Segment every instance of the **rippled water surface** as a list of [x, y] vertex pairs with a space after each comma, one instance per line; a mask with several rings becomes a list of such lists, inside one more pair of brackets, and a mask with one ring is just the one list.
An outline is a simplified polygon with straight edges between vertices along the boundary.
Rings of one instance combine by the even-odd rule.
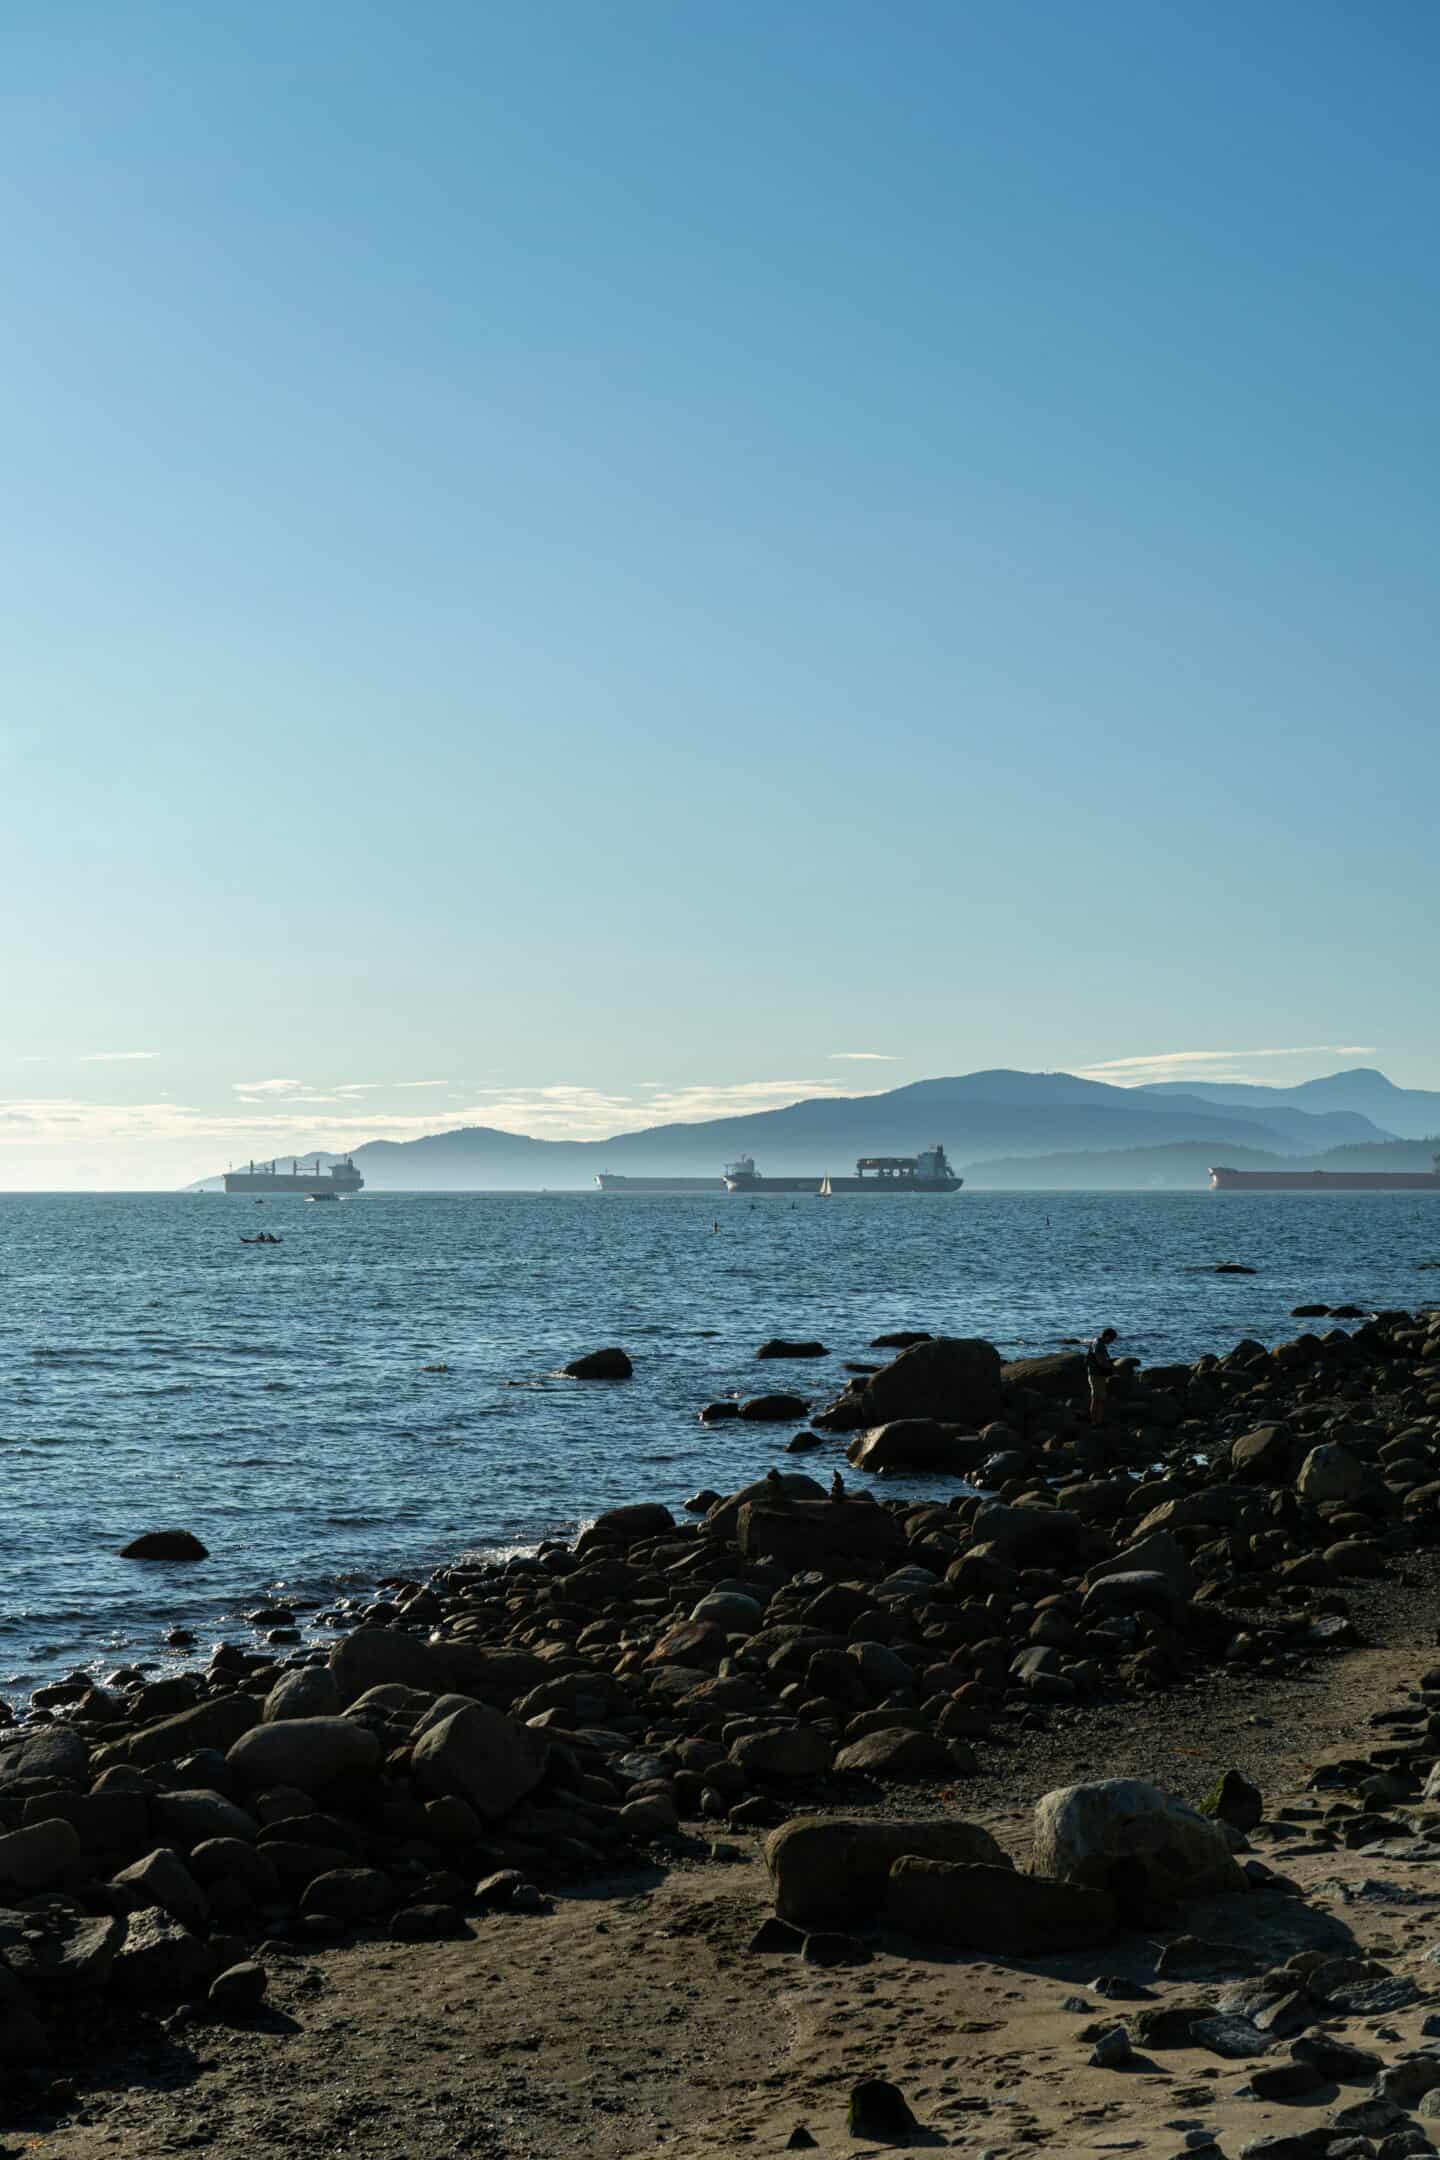
[[[14, 1693], [78, 1665], [153, 1652], [167, 1626], [186, 1621], [210, 1639], [261, 1593], [314, 1594], [479, 1547], [527, 1542], [631, 1497], [683, 1501], [699, 1484], [727, 1488], [771, 1465], [791, 1428], [697, 1425], [696, 1408], [716, 1395], [782, 1385], [820, 1401], [877, 1332], [904, 1326], [986, 1336], [1014, 1354], [1115, 1324], [1124, 1350], [1152, 1362], [1294, 1333], [1288, 1309], [1304, 1299], [1399, 1307], [1440, 1301], [1440, 1204], [1431, 1195], [965, 1194], [884, 1199], [559, 1195], [362, 1196], [337, 1206], [205, 1196], [0, 1196], [0, 1527], [7, 1561], [0, 1613], [0, 1686]], [[144, 1527], [191, 1527], [213, 1556], [190, 1570], [120, 1562], [115, 1550]], [[614, 1341], [631, 1351], [636, 1378], [620, 1386], [570, 1382], [553, 1369], [577, 1352]], [[806, 1365], [755, 1364], [754, 1349], [773, 1334], [818, 1336], [834, 1355]], [[1218, 1277], [1204, 1269], [1231, 1258], [1257, 1266], [1255, 1277]], [[284, 1238], [277, 1248], [240, 1245], [262, 1223]]]

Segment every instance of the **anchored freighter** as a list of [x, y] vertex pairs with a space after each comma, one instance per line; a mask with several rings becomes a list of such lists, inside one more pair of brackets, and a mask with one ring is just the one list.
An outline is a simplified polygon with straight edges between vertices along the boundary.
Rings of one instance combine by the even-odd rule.
[[1220, 1166], [1209, 1169], [1210, 1188], [1219, 1191], [1239, 1190], [1250, 1191], [1287, 1190], [1352, 1192], [1363, 1191], [1421, 1191], [1440, 1192], [1440, 1166], [1431, 1171], [1334, 1171], [1328, 1170], [1246, 1171]]
[[257, 1165], [253, 1160], [243, 1170], [228, 1170], [224, 1175], [224, 1192], [258, 1195], [295, 1194], [318, 1198], [333, 1198], [363, 1190], [364, 1179], [349, 1157], [322, 1170], [318, 1154], [311, 1168], [301, 1169], [302, 1158], [293, 1158], [290, 1172], [281, 1172], [278, 1159]]
[[819, 1194], [824, 1186], [828, 1196], [845, 1194], [954, 1193], [964, 1182], [952, 1172], [943, 1147], [939, 1145], [914, 1157], [870, 1157], [857, 1160], [855, 1176], [769, 1177], [758, 1172], [752, 1157], [744, 1156], [726, 1167], [725, 1186], [730, 1193], [767, 1194]]

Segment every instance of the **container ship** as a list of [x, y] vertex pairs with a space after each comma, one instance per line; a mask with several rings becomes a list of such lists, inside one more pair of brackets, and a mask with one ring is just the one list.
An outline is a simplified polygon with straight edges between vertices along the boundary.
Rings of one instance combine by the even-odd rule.
[[840, 1194], [954, 1193], [964, 1181], [953, 1173], [942, 1145], [913, 1157], [876, 1156], [857, 1160], [854, 1176], [794, 1177], [767, 1177], [757, 1171], [752, 1157], [743, 1156], [726, 1168], [724, 1183], [730, 1193], [766, 1194]]
[[598, 1173], [595, 1180], [597, 1187], [606, 1192], [650, 1193], [677, 1192], [695, 1193], [699, 1192], [718, 1193], [725, 1189], [725, 1180], [720, 1176], [710, 1177], [648, 1177], [609, 1173]]
[[1278, 1190], [1351, 1192], [1364, 1191], [1421, 1191], [1440, 1192], [1440, 1157], [1436, 1157], [1437, 1167], [1430, 1171], [1356, 1171], [1304, 1170], [1246, 1171], [1220, 1166], [1210, 1168], [1209, 1179], [1211, 1190], [1271, 1191]]
[[224, 1192], [256, 1195], [297, 1194], [315, 1198], [333, 1198], [363, 1190], [364, 1179], [349, 1157], [322, 1170], [318, 1154], [311, 1169], [302, 1169], [300, 1158], [293, 1158], [290, 1172], [281, 1172], [277, 1160], [258, 1165], [252, 1160], [244, 1170], [227, 1170], [224, 1176]]

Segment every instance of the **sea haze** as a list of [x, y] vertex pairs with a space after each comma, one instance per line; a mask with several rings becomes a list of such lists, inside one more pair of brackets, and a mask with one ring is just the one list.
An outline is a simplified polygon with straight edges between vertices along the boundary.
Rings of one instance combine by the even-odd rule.
[[[964, 1193], [951, 1197], [775, 1199], [497, 1194], [361, 1196], [337, 1206], [205, 1196], [6, 1196], [0, 1331], [0, 1526], [10, 1561], [0, 1628], [0, 1684], [13, 1696], [76, 1667], [155, 1657], [171, 1625], [249, 1640], [239, 1615], [271, 1592], [317, 1597], [473, 1549], [506, 1549], [572, 1528], [603, 1507], [640, 1497], [680, 1504], [700, 1485], [729, 1490], [777, 1461], [794, 1425], [700, 1427], [695, 1412], [713, 1396], [786, 1387], [818, 1404], [879, 1331], [907, 1327], [986, 1336], [1016, 1355], [1115, 1324], [1124, 1350], [1154, 1363], [1296, 1332], [1289, 1308], [1302, 1300], [1405, 1307], [1440, 1300], [1440, 1195]], [[213, 1556], [191, 1569], [120, 1562], [117, 1549], [144, 1528], [190, 1527]], [[614, 1341], [632, 1352], [636, 1377], [626, 1384], [577, 1384], [554, 1373], [573, 1354]], [[818, 1337], [833, 1355], [810, 1364], [757, 1363], [754, 1350], [775, 1334]], [[239, 1242], [263, 1224], [284, 1240], [266, 1249]], [[1255, 1277], [1205, 1272], [1231, 1258], [1257, 1267]], [[804, 1464], [827, 1475], [837, 1451]]]

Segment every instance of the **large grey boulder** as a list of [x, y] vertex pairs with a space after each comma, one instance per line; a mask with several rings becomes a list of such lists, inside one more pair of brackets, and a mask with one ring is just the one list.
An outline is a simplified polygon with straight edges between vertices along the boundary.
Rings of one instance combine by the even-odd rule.
[[378, 1768], [382, 1752], [380, 1740], [366, 1725], [346, 1717], [311, 1717], [259, 1725], [241, 1737], [230, 1750], [227, 1759], [232, 1770], [252, 1791], [286, 1785], [311, 1794], [342, 1776], [372, 1772]]
[[86, 1992], [102, 1988], [109, 1979], [117, 1952], [126, 1937], [126, 1921], [117, 1916], [86, 1917], [60, 1909], [0, 1911], [0, 1954], [9, 1970], [26, 1985], [62, 1998], [71, 1992]]
[[458, 1710], [425, 1732], [413, 1747], [412, 1772], [421, 1790], [431, 1796], [453, 1795], [467, 1801], [484, 1821], [499, 1821], [542, 1780], [548, 1761], [549, 1745], [542, 1734], [478, 1703]]
[[1170, 1908], [1189, 1897], [1246, 1889], [1247, 1885], [1221, 1826], [1152, 1784], [1133, 1779], [1111, 1779], [1050, 1791], [1036, 1804], [1031, 1869], [1037, 1875], [1108, 1891], [1126, 1920]]
[[157, 1906], [186, 1928], [198, 1932], [204, 1928], [209, 1918], [209, 1903], [204, 1893], [175, 1851], [162, 1847], [115, 1875], [111, 1881], [132, 1911]]
[[809, 1725], [773, 1727], [741, 1736], [731, 1747], [730, 1760], [749, 1774], [772, 1778], [812, 1778], [826, 1775], [831, 1767], [832, 1749], [825, 1737]]
[[343, 1706], [335, 1674], [326, 1666], [304, 1666], [284, 1675], [271, 1689], [265, 1700], [263, 1711], [264, 1722], [271, 1723], [286, 1720], [339, 1715]]
[[253, 1698], [242, 1695], [226, 1695], [200, 1703], [148, 1726], [105, 1748], [100, 1761], [107, 1763], [124, 1761], [137, 1768], [174, 1761], [206, 1749], [227, 1750], [242, 1734], [260, 1721], [261, 1707]]
[[841, 1748], [835, 1758], [836, 1771], [898, 1781], [919, 1781], [955, 1776], [961, 1765], [948, 1742], [930, 1733], [893, 1726], [869, 1732]]
[[451, 1685], [452, 1668], [444, 1649], [400, 1628], [366, 1627], [347, 1636], [333, 1648], [328, 1661], [343, 1703], [348, 1705], [374, 1687], [393, 1682], [436, 1694]]
[[52, 1726], [0, 1749], [0, 1790], [23, 1781], [44, 1781], [52, 1785], [82, 1784], [87, 1781], [90, 1759], [89, 1746], [80, 1735], [61, 1726]]
[[895, 1419], [924, 1418], [975, 1428], [1000, 1415], [1003, 1406], [1002, 1361], [994, 1346], [982, 1339], [941, 1337], [913, 1345], [868, 1379], [859, 1394], [866, 1424], [879, 1425]]
[[1087, 1581], [1090, 1586], [1107, 1577], [1140, 1571], [1159, 1574], [1166, 1578], [1177, 1597], [1189, 1599], [1195, 1587], [1194, 1572], [1186, 1549], [1175, 1532], [1159, 1530], [1133, 1543], [1111, 1557], [1093, 1563], [1089, 1569]]
[[847, 1458], [854, 1468], [873, 1473], [909, 1468], [961, 1475], [978, 1465], [986, 1451], [986, 1444], [962, 1427], [928, 1418], [900, 1418], [877, 1425], [857, 1435], [847, 1448]]
[[1022, 1389], [1058, 1401], [1075, 1400], [1087, 1393], [1086, 1362], [1084, 1352], [1072, 1350], [1009, 1362], [1002, 1367], [1002, 1381], [1007, 1389]]
[[889, 1511], [868, 1501], [832, 1503], [772, 1501], [750, 1500], [740, 1509], [735, 1538], [741, 1557], [751, 1562], [771, 1561], [791, 1572], [832, 1569], [835, 1565], [890, 1561], [904, 1552], [903, 1526]]
[[917, 1939], [947, 1943], [1001, 1956], [1044, 1954], [1089, 1947], [1104, 1940], [1114, 1929], [1117, 1909], [1108, 1891], [1021, 1874], [1012, 1869], [980, 1864], [955, 1864], [918, 1856], [903, 1856], [891, 1869], [884, 1917], [887, 1924]]
[[149, 1819], [154, 1831], [177, 1846], [189, 1850], [200, 1843], [217, 1839], [237, 1839], [253, 1844], [260, 1828], [256, 1819], [220, 1793], [207, 1789], [185, 1789], [154, 1794], [149, 1803]]
[[1360, 1501], [1372, 1492], [1376, 1481], [1374, 1470], [1341, 1443], [1329, 1441], [1312, 1449], [1303, 1462], [1296, 1480], [1296, 1491], [1301, 1501], [1310, 1506]]
[[82, 1848], [78, 1833], [69, 1822], [54, 1817], [0, 1836], [0, 1888], [26, 1893], [43, 1891], [57, 1885], [79, 1861]]
[[613, 1346], [583, 1354], [560, 1368], [564, 1375], [581, 1379], [625, 1379], [632, 1376], [633, 1368], [630, 1358], [622, 1348]]
[[128, 1996], [180, 1996], [207, 1987], [217, 1969], [217, 1957], [206, 1941], [185, 1929], [164, 1910], [154, 1906], [132, 1914], [127, 1922], [123, 1945], [114, 1964], [114, 1983]]
[[777, 1916], [805, 1929], [845, 1928], [871, 1918], [886, 1900], [891, 1867], [901, 1858], [911, 1854], [959, 1864], [976, 1863], [1008, 1870], [1012, 1864], [991, 1835], [980, 1827], [950, 1818], [891, 1822], [797, 1816], [769, 1836], [764, 1849], [767, 1868], [775, 1885]]

